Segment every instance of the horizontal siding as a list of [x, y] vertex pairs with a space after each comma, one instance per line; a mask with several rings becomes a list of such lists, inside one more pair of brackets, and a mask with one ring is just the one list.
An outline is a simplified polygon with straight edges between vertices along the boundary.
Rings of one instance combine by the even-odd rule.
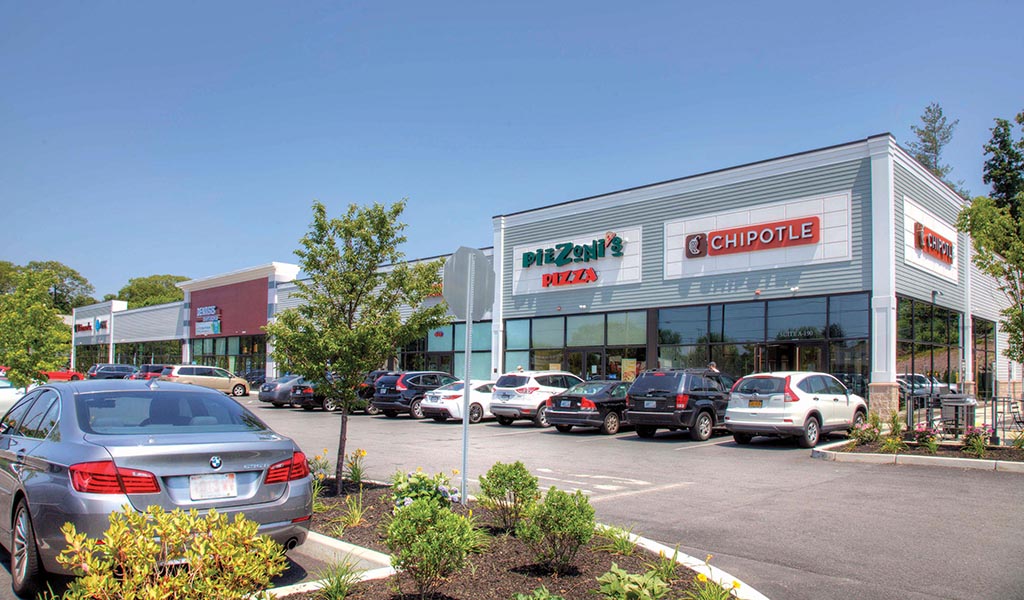
[[967, 253], [963, 251], [966, 247], [967, 237], [962, 233], [958, 234], [956, 244], [958, 267], [958, 284], [951, 281], [905, 263], [903, 252], [905, 240], [903, 227], [904, 219], [904, 197], [908, 198], [939, 220], [956, 230], [957, 208], [914, 175], [898, 162], [894, 162], [894, 185], [896, 262], [895, 267], [897, 293], [903, 295], [930, 302], [933, 290], [941, 293], [936, 299], [936, 304], [962, 312], [965, 310], [964, 284], [968, 266]]
[[[863, 159], [709, 189], [671, 195], [657, 200], [626, 204], [616, 209], [588, 210], [586, 202], [579, 202], [579, 213], [570, 218], [547, 219], [505, 228], [503, 261], [505, 273], [512, 274], [513, 247], [558, 238], [570, 238], [595, 232], [641, 225], [643, 238], [642, 283], [589, 289], [577, 288], [565, 291], [513, 296], [511, 276], [505, 278], [502, 291], [505, 318], [558, 314], [564, 308], [575, 309], [580, 305], [611, 311], [667, 306], [750, 300], [755, 299], [754, 290], [762, 289], [761, 299], [793, 296], [790, 287], [799, 286], [801, 295], [863, 291], [870, 289], [871, 240], [870, 207], [870, 161]], [[852, 260], [844, 262], [663, 281], [664, 257], [664, 221], [706, 214], [714, 210], [725, 212], [835, 192], [850, 192], [852, 208]]]
[[183, 325], [185, 311], [183, 302], [174, 303], [114, 313], [114, 328], [113, 333], [115, 343], [137, 342], [178, 339], [183, 339], [188, 337]]
[[1009, 300], [999, 288], [999, 284], [995, 279], [981, 271], [974, 264], [968, 265], [971, 270], [971, 311], [973, 315], [992, 321], [998, 321], [1001, 317], [1000, 311], [1009, 305]]

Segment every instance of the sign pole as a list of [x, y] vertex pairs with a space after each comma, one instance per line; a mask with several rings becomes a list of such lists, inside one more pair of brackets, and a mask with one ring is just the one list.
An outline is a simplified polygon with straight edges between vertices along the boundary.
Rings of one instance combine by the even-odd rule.
[[469, 412], [471, 403], [470, 399], [472, 387], [471, 372], [473, 305], [474, 279], [472, 275], [474, 270], [474, 256], [470, 253], [467, 267], [467, 278], [468, 282], [466, 300], [465, 344], [464, 348], [465, 354], [463, 407], [462, 418], [463, 436], [461, 483], [461, 501], [464, 506], [468, 504], [467, 493], [468, 461]]

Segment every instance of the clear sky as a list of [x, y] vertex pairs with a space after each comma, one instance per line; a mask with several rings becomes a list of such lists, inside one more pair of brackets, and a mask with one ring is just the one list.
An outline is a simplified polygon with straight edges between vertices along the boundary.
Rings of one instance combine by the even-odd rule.
[[905, 145], [926, 104], [937, 101], [959, 125], [944, 158], [974, 195], [987, 192], [981, 181], [983, 150], [994, 117], [1010, 118], [1024, 107], [1024, 1], [834, 2], [533, 1], [497, 2], [352, 1], [310, 2], [88, 2], [0, 0], [0, 261], [58, 260], [76, 269], [96, 287], [96, 298], [119, 290], [129, 278], [168, 273], [203, 278], [274, 261], [297, 262], [293, 252], [311, 220], [310, 203], [319, 199], [337, 216], [351, 203], [392, 202], [408, 197], [406, 257], [415, 258], [447, 254], [461, 245], [483, 247], [493, 245], [490, 217], [892, 132]]

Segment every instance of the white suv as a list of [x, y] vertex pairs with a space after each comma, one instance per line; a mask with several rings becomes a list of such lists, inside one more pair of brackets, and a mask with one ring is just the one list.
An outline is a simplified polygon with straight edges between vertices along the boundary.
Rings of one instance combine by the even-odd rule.
[[548, 427], [546, 400], [552, 396], [562, 392], [582, 381], [582, 379], [570, 373], [561, 371], [519, 371], [502, 375], [495, 383], [490, 410], [501, 425], [511, 425], [514, 420], [521, 419], [533, 420], [538, 427]]
[[738, 444], [748, 444], [755, 435], [795, 436], [802, 447], [810, 448], [815, 446], [822, 435], [832, 431], [846, 431], [866, 421], [867, 405], [863, 398], [850, 392], [839, 380], [827, 373], [807, 372], [774, 372], [750, 375], [742, 378], [733, 386], [725, 418], [725, 425]]

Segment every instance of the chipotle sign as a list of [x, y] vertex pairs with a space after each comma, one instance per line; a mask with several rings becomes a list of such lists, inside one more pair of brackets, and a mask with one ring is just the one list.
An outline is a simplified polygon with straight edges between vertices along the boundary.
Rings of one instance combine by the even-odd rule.
[[952, 242], [920, 223], [915, 223], [914, 227], [915, 235], [915, 247], [937, 259], [947, 264], [952, 264], [954, 257], [954, 246]]
[[751, 225], [688, 235], [685, 239], [685, 257], [692, 259], [713, 256], [778, 249], [787, 247], [816, 244], [820, 241], [821, 235], [820, 218], [816, 215], [789, 220]]

